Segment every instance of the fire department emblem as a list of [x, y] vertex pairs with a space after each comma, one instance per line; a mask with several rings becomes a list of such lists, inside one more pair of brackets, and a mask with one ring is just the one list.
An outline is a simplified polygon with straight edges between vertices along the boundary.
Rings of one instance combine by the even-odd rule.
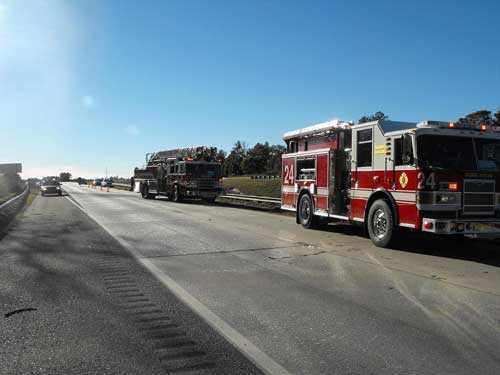
[[404, 171], [400, 176], [399, 178], [399, 182], [402, 188], [405, 188], [407, 185], [409, 180], [407, 175]]

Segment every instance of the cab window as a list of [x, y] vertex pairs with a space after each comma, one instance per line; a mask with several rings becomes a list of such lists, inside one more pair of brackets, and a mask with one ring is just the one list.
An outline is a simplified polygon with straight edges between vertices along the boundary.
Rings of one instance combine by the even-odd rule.
[[368, 167], [372, 165], [372, 129], [366, 129], [364, 130], [359, 130], [357, 133], [357, 147], [356, 151], [357, 155], [357, 167]]

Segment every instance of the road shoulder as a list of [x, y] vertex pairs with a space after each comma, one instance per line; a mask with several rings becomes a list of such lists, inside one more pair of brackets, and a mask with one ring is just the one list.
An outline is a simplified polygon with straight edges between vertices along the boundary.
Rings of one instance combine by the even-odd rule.
[[64, 197], [39, 197], [22, 215], [20, 219], [0, 243], [0, 264], [2, 337], [0, 341], [2, 349], [1, 373], [35, 373], [66, 374], [72, 373], [135, 374], [153, 374], [182, 369], [195, 373], [246, 374], [259, 373], [249, 362], [183, 305], [128, 254], [125, 249]]

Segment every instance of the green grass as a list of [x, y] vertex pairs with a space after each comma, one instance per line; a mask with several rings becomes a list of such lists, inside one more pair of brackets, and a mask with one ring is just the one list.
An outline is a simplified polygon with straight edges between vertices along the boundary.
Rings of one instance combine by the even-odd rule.
[[241, 194], [250, 195], [273, 197], [279, 198], [281, 195], [281, 179], [252, 179], [248, 176], [243, 176], [239, 177], [228, 177], [223, 179], [223, 188], [226, 189], [231, 189], [231, 188], [239, 190]]
[[9, 200], [17, 195], [16, 193], [7, 193], [9, 194], [4, 194], [0, 195], [0, 204], [2, 204]]
[[0, 175], [0, 204], [8, 200], [16, 195], [11, 189], [10, 184], [6, 177], [2, 175]]
[[123, 184], [118, 184], [114, 183], [112, 187], [116, 189], [130, 191], [130, 184], [127, 185]]

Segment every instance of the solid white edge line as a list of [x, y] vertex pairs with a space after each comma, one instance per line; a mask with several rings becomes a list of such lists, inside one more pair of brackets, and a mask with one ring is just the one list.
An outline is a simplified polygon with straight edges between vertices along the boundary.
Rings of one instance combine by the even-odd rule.
[[227, 323], [210, 310], [167, 275], [156, 266], [149, 259], [141, 258], [139, 253], [125, 241], [113, 235], [107, 227], [96, 220], [94, 216], [67, 196], [64, 197], [90, 218], [116, 240], [126, 249], [154, 276], [182, 301], [215, 330], [227, 340], [248, 359], [262, 371], [266, 374], [272, 375], [276, 374], [281, 375], [293, 375], [280, 365]]

